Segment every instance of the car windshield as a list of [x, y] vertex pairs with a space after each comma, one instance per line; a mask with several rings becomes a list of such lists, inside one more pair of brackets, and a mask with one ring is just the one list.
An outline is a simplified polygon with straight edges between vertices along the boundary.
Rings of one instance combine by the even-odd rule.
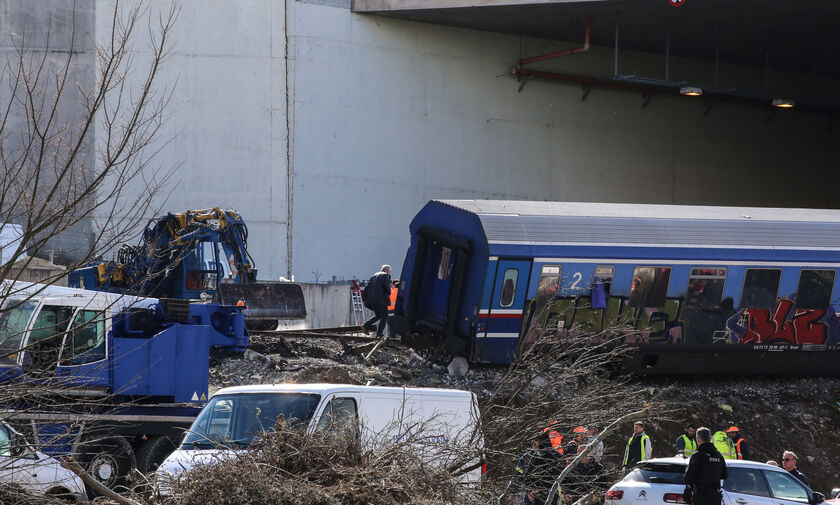
[[37, 306], [37, 302], [32, 300], [12, 299], [7, 299], [0, 310], [0, 365], [12, 365], [16, 364], [18, 353], [27, 324]]
[[246, 448], [259, 433], [272, 430], [281, 414], [289, 427], [310, 421], [321, 395], [301, 393], [249, 393], [214, 396], [203, 409], [185, 437], [181, 449], [201, 449], [214, 448], [218, 445], [233, 448]]
[[663, 464], [641, 463], [622, 480], [626, 482], [639, 482], [669, 484], [684, 484], [683, 475], [687, 466], [676, 464]]

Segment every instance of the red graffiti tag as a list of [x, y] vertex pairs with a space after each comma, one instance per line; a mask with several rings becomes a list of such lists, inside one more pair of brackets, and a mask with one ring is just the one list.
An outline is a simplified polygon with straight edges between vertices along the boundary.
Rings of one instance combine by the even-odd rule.
[[791, 319], [787, 321], [787, 317], [794, 305], [791, 300], [780, 300], [771, 318], [769, 309], [745, 309], [744, 314], [748, 320], [747, 329], [741, 343], [761, 343], [770, 340], [785, 340], [793, 344], [823, 344], [827, 336], [827, 324], [818, 321], [826, 315], [826, 309], [797, 309]]

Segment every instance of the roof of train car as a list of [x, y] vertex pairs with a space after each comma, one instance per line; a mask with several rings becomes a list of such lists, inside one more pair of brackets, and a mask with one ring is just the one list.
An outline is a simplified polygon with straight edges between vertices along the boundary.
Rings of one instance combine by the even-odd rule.
[[730, 207], [562, 202], [479, 200], [435, 200], [434, 202], [476, 215], [481, 222], [487, 241], [491, 244], [582, 244], [747, 247], [840, 250], [840, 210]]

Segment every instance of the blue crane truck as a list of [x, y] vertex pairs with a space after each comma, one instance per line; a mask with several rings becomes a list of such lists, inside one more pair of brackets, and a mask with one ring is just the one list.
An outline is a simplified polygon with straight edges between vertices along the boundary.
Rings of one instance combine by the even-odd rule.
[[72, 287], [149, 297], [199, 300], [212, 299], [221, 303], [233, 304], [241, 300], [246, 304], [245, 315], [248, 327], [253, 330], [271, 330], [276, 328], [279, 319], [302, 319], [306, 315], [304, 297], [300, 285], [291, 282], [257, 280], [257, 267], [247, 248], [248, 229], [242, 217], [235, 210], [217, 208], [171, 213], [151, 220], [143, 233], [139, 245], [123, 245], [117, 252], [115, 260], [98, 260], [72, 271], [68, 277], [68, 284]]
[[248, 349], [249, 333], [245, 326], [244, 307], [168, 299], [143, 298], [88, 290], [43, 285], [0, 282], [0, 384], [0, 406], [2, 418], [35, 441], [44, 453], [54, 457], [72, 454], [92, 476], [110, 488], [119, 488], [133, 469], [151, 473], [175, 447], [208, 398], [209, 357], [212, 349], [240, 353]]

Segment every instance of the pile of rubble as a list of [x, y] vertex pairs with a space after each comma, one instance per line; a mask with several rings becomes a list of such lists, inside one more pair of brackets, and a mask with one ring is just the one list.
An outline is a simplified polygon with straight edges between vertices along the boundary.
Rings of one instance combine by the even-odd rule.
[[223, 387], [263, 383], [312, 383], [316, 382], [390, 386], [433, 387], [468, 389], [480, 394], [490, 392], [504, 368], [500, 367], [483, 367], [470, 370], [465, 360], [459, 358], [445, 366], [433, 362], [397, 342], [387, 341], [372, 353], [375, 341], [360, 343], [352, 340], [356, 336], [328, 338], [301, 334], [253, 334], [251, 348], [242, 356], [233, 355], [218, 357], [210, 368], [211, 391]]

